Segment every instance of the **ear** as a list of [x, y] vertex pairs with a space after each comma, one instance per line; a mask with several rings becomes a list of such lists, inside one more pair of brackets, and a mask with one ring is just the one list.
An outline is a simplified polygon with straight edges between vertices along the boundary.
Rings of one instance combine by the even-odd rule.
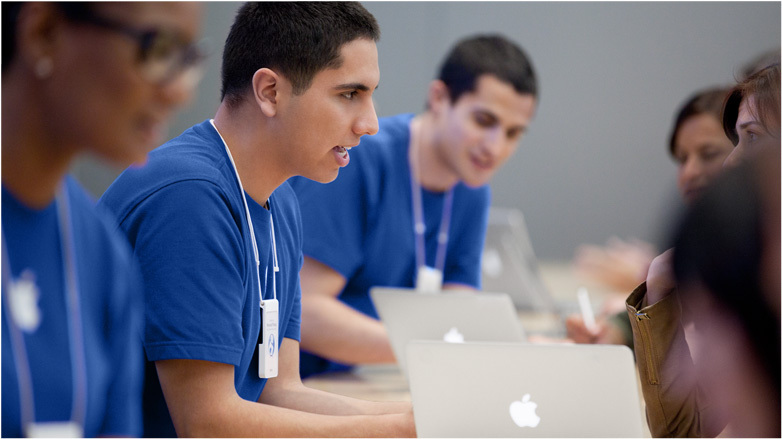
[[261, 68], [254, 73], [252, 80], [253, 92], [256, 103], [266, 117], [273, 117], [277, 114], [279, 102], [281, 95], [282, 82], [280, 76], [275, 72], [268, 68]]
[[430, 83], [427, 95], [427, 101], [429, 110], [436, 114], [442, 113], [445, 109], [451, 105], [450, 93], [445, 83], [438, 79], [439, 80], [434, 80]]
[[51, 3], [31, 2], [22, 6], [17, 21], [17, 59], [24, 64], [25, 68], [34, 72], [44, 59], [51, 63], [55, 57], [58, 33], [62, 28], [63, 20], [55, 7]]

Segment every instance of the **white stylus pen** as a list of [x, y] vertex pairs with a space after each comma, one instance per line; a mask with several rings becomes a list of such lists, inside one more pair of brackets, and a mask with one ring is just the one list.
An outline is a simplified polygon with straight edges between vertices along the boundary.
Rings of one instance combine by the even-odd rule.
[[596, 333], [598, 330], [595, 320], [594, 314], [589, 297], [588, 293], [586, 288], [580, 287], [577, 292], [578, 301], [582, 317], [585, 325], [588, 330], [593, 333]]

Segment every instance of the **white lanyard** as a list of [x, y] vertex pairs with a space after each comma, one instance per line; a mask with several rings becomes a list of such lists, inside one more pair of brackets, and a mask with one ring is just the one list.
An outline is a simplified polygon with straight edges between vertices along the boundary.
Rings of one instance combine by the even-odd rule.
[[[419, 269], [426, 265], [425, 246], [425, 237], [426, 227], [422, 204], [422, 190], [420, 185], [415, 178], [411, 169], [411, 187], [413, 203], [414, 225], [414, 230], [416, 241], [416, 267]], [[445, 259], [449, 235], [450, 221], [452, 214], [452, 208], [453, 202], [454, 190], [452, 187], [445, 195], [441, 220], [437, 237], [438, 244], [435, 259], [435, 268], [442, 273], [444, 272]]]
[[[419, 151], [416, 147], [415, 152], [410, 154], [409, 164], [412, 200], [413, 222], [416, 245], [416, 267], [417, 275], [416, 280], [417, 284], [421, 282], [422, 271], [426, 271], [426, 252], [425, 239], [426, 225], [424, 217], [422, 197], [422, 189], [414, 174], [417, 169], [420, 175], [421, 171], [416, 165]], [[446, 193], [437, 238], [438, 245], [435, 256], [435, 276], [440, 278], [434, 282], [440, 285], [415, 286], [420, 289], [428, 290], [432, 289], [439, 290], [441, 286], [444, 269], [452, 210], [455, 185]], [[415, 147], [413, 143], [413, 127], [411, 122], [411, 148]]]
[[[71, 422], [84, 427], [86, 420], [87, 379], [86, 372], [86, 357], [83, 334], [75, 250], [69, 203], [64, 187], [59, 187], [56, 199], [61, 242], [60, 249], [63, 261], [65, 299], [68, 310], [67, 314], [69, 325], [68, 333], [73, 386]], [[2, 256], [2, 292], [5, 303], [3, 310], [9, 325], [11, 345], [17, 372], [20, 401], [20, 416], [23, 430], [36, 423], [32, 375], [24, 337], [13, 313], [10, 309], [14, 306], [12, 301], [19, 298], [10, 298], [11, 283], [13, 280], [10, 268], [10, 261], [3, 231]]]
[[[233, 168], [235, 176], [240, 188], [241, 195], [243, 200], [253, 248], [256, 265], [256, 274], [259, 292], [261, 307], [264, 302], [260, 279], [260, 260], [258, 248], [248, 204], [238, 171], [231, 153], [225, 141], [214, 124], [214, 120], [212, 118], [210, 122], [217, 133], [223, 142], [226, 151]], [[273, 255], [273, 274], [272, 278], [273, 294], [273, 299], [276, 299], [276, 273], [280, 271], [277, 258], [276, 243], [274, 232], [273, 218], [271, 214], [271, 203], [269, 203], [269, 207], [271, 228], [270, 231]], [[268, 266], [265, 273], [268, 284]]]

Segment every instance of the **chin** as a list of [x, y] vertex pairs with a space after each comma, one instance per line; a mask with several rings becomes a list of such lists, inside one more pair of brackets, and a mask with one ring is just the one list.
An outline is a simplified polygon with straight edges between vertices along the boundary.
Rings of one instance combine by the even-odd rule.
[[338, 169], [334, 171], [327, 173], [320, 173], [316, 175], [301, 175], [306, 178], [324, 184], [332, 182], [338, 177], [339, 170]]
[[469, 177], [462, 180], [465, 185], [472, 188], [477, 188], [485, 185], [489, 183], [491, 179], [491, 176], [487, 177], [473, 176], [475, 177], [469, 178]]

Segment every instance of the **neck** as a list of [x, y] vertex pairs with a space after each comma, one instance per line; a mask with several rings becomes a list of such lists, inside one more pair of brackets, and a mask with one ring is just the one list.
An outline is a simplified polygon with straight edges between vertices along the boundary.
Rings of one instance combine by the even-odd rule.
[[57, 133], [53, 133], [42, 114], [42, 106], [37, 105], [36, 95], [34, 91], [29, 93], [12, 78], [4, 78], [2, 92], [2, 104], [5, 109], [2, 113], [2, 146], [1, 150], [2, 164], [0, 171], [2, 175], [2, 184], [21, 202], [31, 208], [44, 208], [54, 200], [58, 186], [67, 173], [71, 162], [76, 154], [76, 149], [62, 142]]
[[417, 116], [411, 121], [411, 132], [410, 137], [409, 160], [412, 174], [422, 187], [433, 192], [445, 192], [454, 187], [459, 180], [442, 159], [438, 150], [439, 146], [435, 134], [434, 120], [428, 112]]
[[259, 204], [265, 206], [272, 192], [280, 185], [292, 176], [284, 172], [283, 164], [278, 158], [277, 152], [282, 149], [269, 135], [261, 115], [255, 114], [245, 105], [229, 109], [223, 102], [214, 118], [214, 124], [230, 151], [245, 192]]

